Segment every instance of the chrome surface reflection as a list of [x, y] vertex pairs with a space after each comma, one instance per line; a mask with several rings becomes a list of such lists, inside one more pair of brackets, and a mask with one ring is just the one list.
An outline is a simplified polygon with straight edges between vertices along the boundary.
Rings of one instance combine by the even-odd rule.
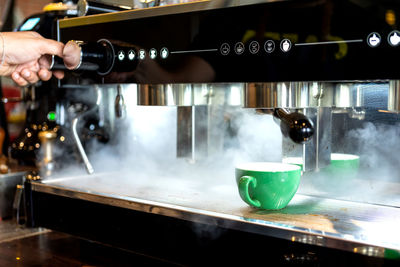
[[[151, 85], [147, 84], [138, 86], [138, 105], [155, 106], [185, 106], [216, 105], [239, 106], [246, 108], [268, 109], [275, 108], [302, 108], [331, 107], [337, 109], [337, 113], [349, 108], [373, 108], [387, 110], [398, 110], [400, 106], [400, 98], [398, 82], [394, 81], [385, 81], [387, 82], [367, 83], [343, 82], [338, 83], [334, 82], [286, 82], [264, 83], [232, 83], [188, 84], [163, 84]], [[357, 116], [363, 116], [350, 111]]]

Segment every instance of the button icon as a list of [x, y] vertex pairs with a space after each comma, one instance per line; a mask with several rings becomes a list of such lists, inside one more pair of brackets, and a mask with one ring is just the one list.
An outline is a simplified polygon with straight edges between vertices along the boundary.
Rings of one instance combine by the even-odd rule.
[[280, 47], [282, 51], [286, 53], [286, 52], [290, 51], [291, 47], [292, 49], [292, 44], [290, 40], [288, 39], [283, 39], [280, 44]]
[[381, 42], [381, 37], [378, 33], [374, 32], [373, 32], [369, 34], [367, 38], [367, 42], [370, 47], [375, 47], [379, 46], [379, 45]]
[[129, 50], [128, 53], [128, 59], [132, 61], [135, 59], [136, 55], [136, 54], [134, 50]]
[[275, 49], [275, 42], [272, 40], [267, 40], [264, 45], [264, 48], [267, 53], [272, 53]]
[[146, 53], [144, 49], [140, 49], [139, 52], [139, 58], [140, 60], [144, 60], [146, 56]]
[[120, 50], [118, 53], [118, 59], [121, 61], [123, 61], [125, 57], [125, 55], [124, 51]]
[[390, 32], [388, 36], [388, 43], [392, 46], [394, 47], [399, 45], [400, 43], [400, 32], [396, 30], [395, 30], [391, 32]]
[[245, 49], [245, 47], [243, 43], [241, 42], [237, 42], [239, 43], [236, 43], [234, 47], [235, 53], [239, 55], [243, 54], [243, 53]]
[[260, 48], [260, 44], [256, 41], [252, 41], [249, 46], [249, 50], [252, 54], [256, 54], [258, 53]]
[[160, 52], [161, 56], [161, 58], [166, 59], [168, 57], [169, 53], [168, 49], [164, 47], [163, 47]]
[[229, 44], [225, 43], [223, 43], [220, 48], [220, 51], [222, 55], [228, 55], [230, 52], [230, 48]]
[[155, 48], [151, 48], [149, 52], [150, 57], [151, 59], [155, 59], [157, 56], [157, 50]]

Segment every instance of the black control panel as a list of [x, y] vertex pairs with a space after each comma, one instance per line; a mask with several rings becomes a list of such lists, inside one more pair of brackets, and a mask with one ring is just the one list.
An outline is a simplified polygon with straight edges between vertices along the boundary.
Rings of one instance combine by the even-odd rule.
[[100, 23], [84, 23], [77, 25], [60, 27], [60, 40], [64, 42], [71, 40], [81, 40], [89, 44], [109, 43], [114, 59], [108, 69], [95, 72], [83, 72], [82, 75], [112, 83], [185, 83], [208, 82], [254, 82], [301, 81], [371, 80], [400, 79], [400, 73], [396, 65], [400, 58], [400, 31], [399, 27], [400, 5], [399, 1], [388, 1], [372, 0], [367, 2], [347, 0], [307, 1], [299, 0], [256, 4], [244, 6], [195, 11], [166, 15], [150, 16], [152, 10], [148, 10], [149, 16], [135, 16], [135, 11], [131, 11], [131, 16], [124, 15], [123, 19], [107, 21], [107, 14]]

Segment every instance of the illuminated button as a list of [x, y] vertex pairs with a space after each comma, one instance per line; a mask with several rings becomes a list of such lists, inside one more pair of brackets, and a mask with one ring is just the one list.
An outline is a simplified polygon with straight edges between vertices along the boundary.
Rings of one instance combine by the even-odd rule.
[[135, 59], [136, 55], [135, 51], [133, 50], [129, 50], [128, 55], [128, 59], [132, 61]]
[[149, 54], [151, 59], [155, 59], [157, 56], [157, 50], [153, 48], [151, 48], [149, 52]]
[[125, 56], [125, 55], [124, 51], [120, 50], [118, 53], [118, 58], [120, 61], [124, 60]]
[[267, 40], [264, 45], [264, 48], [267, 53], [272, 53], [275, 49], [275, 42], [272, 40]]
[[283, 39], [280, 44], [280, 47], [282, 51], [286, 53], [287, 52], [289, 52], [292, 47], [292, 44], [290, 40], [288, 39]]
[[163, 47], [160, 52], [161, 58], [165, 59], [169, 56], [169, 52], [167, 48]]
[[239, 42], [235, 44], [234, 49], [235, 53], [239, 55], [243, 54], [243, 53], [245, 49], [245, 47], [243, 43], [241, 42]]
[[367, 42], [370, 47], [376, 47], [380, 45], [381, 41], [381, 36], [377, 33], [375, 32], [373, 32], [369, 34], [367, 38]]
[[396, 30], [395, 30], [390, 33], [389, 32], [388, 38], [388, 42], [391, 46], [395, 47], [399, 45], [400, 45], [400, 32]]
[[47, 115], [48, 120], [51, 121], [55, 121], [56, 119], [56, 113], [54, 111], [50, 111]]
[[252, 54], [256, 54], [258, 53], [260, 48], [260, 44], [256, 41], [252, 41], [249, 46], [249, 50]]
[[144, 49], [140, 49], [139, 52], [139, 58], [140, 60], [144, 60], [146, 56], [146, 51]]
[[220, 48], [220, 51], [222, 55], [228, 55], [230, 51], [230, 48], [229, 44], [225, 43], [223, 43]]

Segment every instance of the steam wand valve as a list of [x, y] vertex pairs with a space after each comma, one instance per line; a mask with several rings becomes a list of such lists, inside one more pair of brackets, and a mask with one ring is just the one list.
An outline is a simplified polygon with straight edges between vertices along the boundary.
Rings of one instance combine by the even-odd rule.
[[84, 16], [98, 14], [107, 13], [111, 13], [120, 11], [124, 11], [132, 9], [132, 8], [128, 6], [118, 5], [114, 5], [98, 3], [100, 1], [86, 0], [79, 0], [77, 4], [78, 17], [79, 16]]
[[309, 118], [302, 114], [297, 112], [292, 113], [285, 109], [281, 108], [274, 109], [273, 115], [275, 120], [280, 126], [282, 134], [286, 137], [290, 137], [292, 141], [299, 144], [303, 144], [309, 141], [312, 137], [314, 133], [314, 127], [313, 123]]

